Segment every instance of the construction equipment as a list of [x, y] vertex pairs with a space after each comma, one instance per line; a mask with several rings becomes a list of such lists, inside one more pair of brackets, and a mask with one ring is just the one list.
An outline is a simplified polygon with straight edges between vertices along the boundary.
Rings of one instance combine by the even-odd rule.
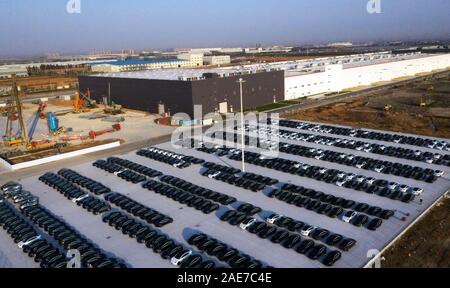
[[420, 108], [425, 108], [427, 107], [427, 103], [424, 98], [425, 97], [421, 97], [420, 102], [419, 104]]
[[90, 90], [88, 89], [86, 93], [87, 94], [82, 93], [81, 91], [76, 93], [74, 101], [74, 108], [73, 112], [76, 113], [88, 112], [92, 109], [94, 109], [98, 107], [96, 101], [91, 98]]
[[[16, 83], [15, 74], [12, 80], [13, 86], [11, 92], [11, 98], [8, 109], [8, 115], [6, 131], [5, 135], [3, 137], [5, 146], [11, 147], [14, 146], [23, 146], [27, 150], [33, 150], [50, 148], [56, 146], [56, 142], [47, 140], [43, 141], [32, 141], [39, 121], [43, 116], [45, 119], [45, 112], [46, 104], [41, 102], [32, 120], [30, 130], [28, 131], [24, 120], [22, 108], [23, 108], [19, 94], [20, 90]], [[19, 131], [13, 136], [13, 122], [19, 120]]]
[[105, 106], [104, 111], [105, 114], [118, 115], [123, 113], [122, 108], [122, 106], [115, 103], [111, 98], [111, 86], [109, 82], [108, 84], [108, 96], [104, 102]]
[[119, 123], [112, 125], [112, 128], [104, 130], [98, 131], [91, 131], [89, 132], [89, 136], [91, 139], [95, 139], [96, 137], [109, 133], [111, 133], [122, 130], [121, 129], [121, 125]]
[[[4, 143], [7, 146], [15, 146], [30, 142], [29, 141], [24, 119], [23, 116], [22, 105], [21, 100], [19, 96], [20, 87], [17, 86], [16, 78], [15, 75], [12, 75], [12, 81], [11, 98], [9, 106], [7, 124], [4, 137], [3, 135]], [[19, 119], [19, 132], [17, 135], [13, 135], [12, 131], [13, 129], [13, 122]]]
[[123, 113], [122, 106], [114, 103], [113, 101], [112, 105], [105, 106], [104, 111], [105, 114], [118, 115]]

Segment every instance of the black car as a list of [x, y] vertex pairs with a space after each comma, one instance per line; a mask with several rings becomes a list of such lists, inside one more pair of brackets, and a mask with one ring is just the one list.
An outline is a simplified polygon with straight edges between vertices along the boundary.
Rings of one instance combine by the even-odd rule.
[[312, 248], [307, 255], [309, 259], [316, 260], [325, 254], [326, 254], [327, 250], [326, 246], [321, 244], [319, 244]]
[[342, 253], [338, 251], [330, 251], [325, 257], [322, 262], [325, 265], [330, 267], [334, 265], [337, 261], [341, 259], [342, 255]]
[[313, 248], [315, 244], [316, 243], [312, 240], [307, 239], [307, 240], [302, 241], [297, 247], [296, 249], [295, 249], [297, 253], [302, 254], [306, 254], [309, 250]]
[[381, 226], [383, 222], [382, 220], [378, 218], [375, 218], [371, 220], [367, 226], [367, 229], [374, 231], [375, 231]]

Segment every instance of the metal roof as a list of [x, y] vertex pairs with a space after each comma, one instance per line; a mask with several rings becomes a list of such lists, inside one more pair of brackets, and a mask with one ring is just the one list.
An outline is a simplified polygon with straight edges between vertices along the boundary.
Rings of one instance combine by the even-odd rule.
[[110, 62], [104, 62], [94, 63], [91, 65], [109, 65], [118, 66], [139, 65], [152, 64], [159, 63], [167, 63], [183, 61], [187, 61], [188, 60], [180, 59], [158, 59], [150, 60], [136, 59], [132, 59], [130, 60], [121, 60]]

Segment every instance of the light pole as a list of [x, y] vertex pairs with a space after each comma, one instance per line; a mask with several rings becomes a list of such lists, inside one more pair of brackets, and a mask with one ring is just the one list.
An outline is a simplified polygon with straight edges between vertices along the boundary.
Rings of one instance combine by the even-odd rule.
[[240, 86], [240, 96], [241, 116], [241, 129], [242, 133], [241, 137], [242, 139], [241, 143], [242, 147], [241, 146], [242, 152], [242, 172], [245, 172], [245, 134], [244, 115], [243, 96], [243, 83], [247, 83], [246, 82], [243, 78], [239, 78], [238, 82]]

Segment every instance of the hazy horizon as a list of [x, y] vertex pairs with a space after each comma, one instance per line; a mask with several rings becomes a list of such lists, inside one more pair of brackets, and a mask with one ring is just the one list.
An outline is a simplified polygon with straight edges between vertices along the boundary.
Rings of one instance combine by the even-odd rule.
[[134, 49], [138, 50], [183, 47], [223, 47], [254, 46], [257, 42], [266, 45], [300, 45], [339, 42], [367, 42], [448, 39], [450, 34], [450, 20], [448, 16], [450, 9], [450, 0], [381, 0], [382, 14], [369, 14], [366, 9], [368, 0], [265, 0], [227, 1], [199, 0], [135, 0], [131, 1], [81, 0], [81, 14], [69, 14], [66, 10], [67, 0], [56, 1], [52, 0], [0, 0], [0, 9], [3, 13], [0, 23], [0, 56], [35, 56], [51, 53], [74, 54], [105, 50]]

